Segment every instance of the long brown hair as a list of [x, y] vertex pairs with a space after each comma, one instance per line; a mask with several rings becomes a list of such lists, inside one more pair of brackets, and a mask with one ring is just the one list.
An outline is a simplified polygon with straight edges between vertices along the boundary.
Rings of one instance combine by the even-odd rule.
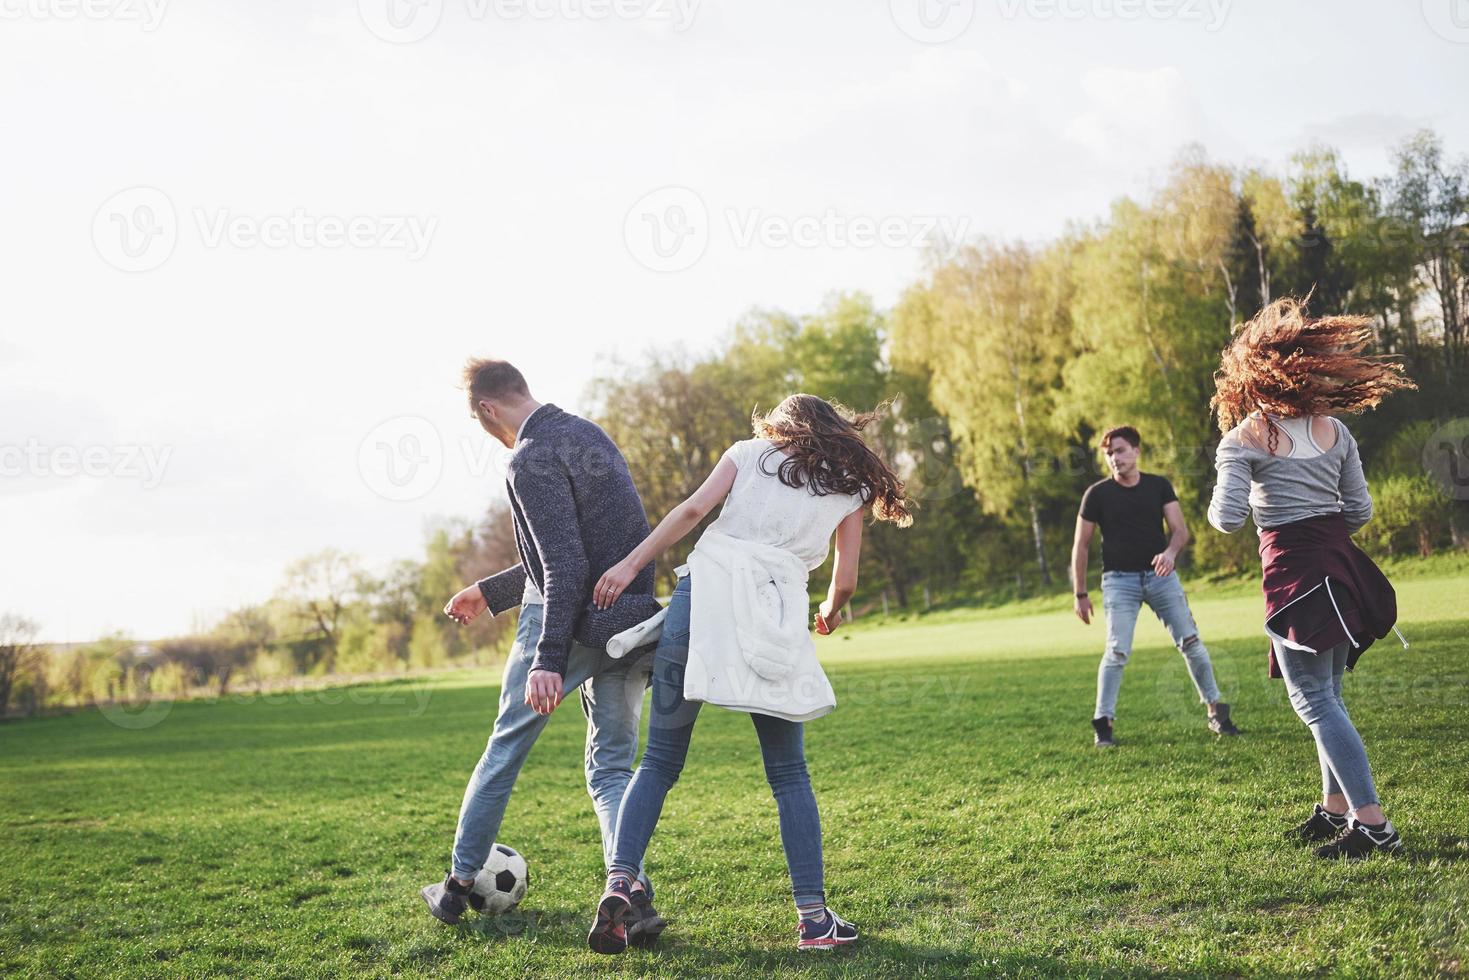
[[1248, 321], [1234, 327], [1232, 342], [1222, 352], [1220, 367], [1214, 376], [1216, 389], [1209, 406], [1217, 413], [1220, 432], [1226, 434], [1258, 408], [1265, 412], [1269, 428], [1269, 450], [1273, 454], [1279, 437], [1271, 415], [1290, 417], [1359, 412], [1376, 405], [1393, 391], [1417, 388], [1414, 382], [1403, 374], [1403, 365], [1363, 353], [1371, 342], [1370, 319], [1346, 315], [1309, 318], [1305, 301], [1287, 297], [1273, 302]]
[[753, 435], [774, 442], [771, 452], [782, 452], [786, 455], [775, 474], [782, 483], [793, 488], [808, 486], [815, 495], [859, 494], [872, 503], [875, 518], [907, 528], [912, 522], [910, 507], [904, 496], [904, 485], [890, 467], [868, 447], [859, 432], [883, 416], [887, 402], [870, 412], [856, 413], [810, 394], [798, 393], [789, 396], [766, 415], [752, 414]]

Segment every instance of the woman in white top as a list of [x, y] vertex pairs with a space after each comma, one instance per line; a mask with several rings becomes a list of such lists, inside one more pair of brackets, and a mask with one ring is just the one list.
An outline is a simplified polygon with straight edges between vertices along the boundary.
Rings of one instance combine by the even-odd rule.
[[[680, 775], [702, 699], [750, 712], [760, 741], [767, 777], [778, 806], [780, 828], [798, 913], [799, 949], [824, 949], [856, 940], [856, 928], [826, 909], [820, 820], [804, 759], [802, 719], [819, 713], [799, 691], [824, 683], [805, 624], [807, 573], [823, 564], [834, 532], [837, 556], [828, 593], [815, 618], [817, 633], [830, 634], [856, 587], [864, 505], [871, 503], [875, 518], [906, 526], [912, 522], [899, 478], [864, 442], [859, 431], [879, 417], [878, 412], [852, 415], [810, 394], [788, 396], [770, 415], [752, 419], [756, 438], [733, 445], [693, 496], [674, 508], [640, 546], [599, 580], [592, 594], [598, 607], [610, 607], [640, 569], [686, 535], [722, 500], [720, 516], [703, 534], [672, 598], [656, 655], [647, 749], [620, 807], [611, 873], [589, 937], [590, 948], [601, 953], [622, 952], [634, 924], [633, 942], [656, 935], [661, 926], [637, 922], [646, 899], [635, 891], [639, 869], [667, 793]], [[730, 692], [764, 690], [776, 699], [705, 696], [731, 673], [742, 681], [723, 687]], [[750, 701], [778, 704], [775, 714], [749, 706]], [[693, 602], [691, 584], [696, 574], [701, 584], [700, 602]]]

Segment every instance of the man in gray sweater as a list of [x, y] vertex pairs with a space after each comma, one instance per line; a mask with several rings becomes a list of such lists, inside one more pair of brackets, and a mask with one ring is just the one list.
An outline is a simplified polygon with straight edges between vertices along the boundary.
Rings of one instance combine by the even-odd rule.
[[[520, 371], [502, 360], [471, 360], [463, 376], [473, 414], [485, 431], [513, 451], [506, 480], [520, 563], [461, 590], [446, 606], [445, 613], [462, 625], [488, 610], [493, 615], [520, 605], [517, 639], [507, 660], [494, 730], [469, 782], [461, 806], [450, 874], [421, 892], [433, 916], [455, 924], [472, 898], [471, 885], [493, 847], [513, 784], [533, 744], [567, 688], [582, 686], [582, 703], [588, 718], [586, 777], [601, 828], [605, 861], [610, 861], [617, 816], [635, 759], [642, 698], [651, 668], [653, 645], [614, 660], [605, 650], [611, 637], [657, 614], [661, 607], [653, 595], [654, 567], [650, 562], [615, 605], [600, 611], [591, 603], [591, 588], [603, 573], [633, 550], [650, 533], [646, 515], [623, 456], [605, 432], [591, 422], [533, 398]], [[628, 926], [629, 941], [652, 942], [664, 925], [651, 906], [651, 887], [644, 876], [633, 906], [638, 918]]]

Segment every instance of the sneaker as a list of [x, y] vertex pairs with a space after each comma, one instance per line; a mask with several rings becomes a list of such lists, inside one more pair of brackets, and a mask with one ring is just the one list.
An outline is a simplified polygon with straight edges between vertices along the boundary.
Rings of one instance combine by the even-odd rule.
[[1300, 842], [1320, 842], [1334, 840], [1346, 829], [1349, 817], [1345, 814], [1334, 814], [1318, 802], [1314, 807], [1312, 816], [1286, 833], [1288, 839]]
[[630, 898], [633, 911], [627, 930], [627, 940], [630, 945], [645, 947], [653, 945], [661, 933], [667, 926], [667, 922], [654, 908], [651, 897], [645, 889], [637, 888], [631, 892]]
[[431, 884], [421, 889], [420, 894], [428, 906], [429, 911], [434, 917], [447, 924], [453, 925], [458, 923], [468, 903], [472, 898], [471, 885], [461, 884], [450, 873], [442, 883]]
[[1112, 719], [1104, 717], [1091, 720], [1095, 735], [1094, 745], [1099, 748], [1110, 747], [1115, 747], [1116, 743], [1113, 734], [1113, 728]]
[[1215, 711], [1209, 715], [1208, 727], [1211, 732], [1223, 736], [1237, 736], [1241, 734], [1240, 730], [1234, 725], [1230, 718], [1228, 704], [1219, 702], [1214, 705]]
[[1314, 853], [1318, 858], [1357, 860], [1365, 858], [1377, 851], [1388, 852], [1398, 850], [1402, 845], [1401, 837], [1388, 820], [1374, 829], [1351, 817], [1345, 830], [1332, 842], [1316, 849]]
[[622, 953], [628, 945], [628, 926], [634, 919], [634, 912], [627, 887], [624, 883], [619, 887], [609, 887], [599, 902], [594, 923], [588, 935], [588, 944], [591, 950], [599, 954], [612, 955]]
[[856, 926], [842, 919], [828, 908], [824, 919], [801, 921], [798, 926], [798, 950], [824, 950], [855, 942], [859, 936]]

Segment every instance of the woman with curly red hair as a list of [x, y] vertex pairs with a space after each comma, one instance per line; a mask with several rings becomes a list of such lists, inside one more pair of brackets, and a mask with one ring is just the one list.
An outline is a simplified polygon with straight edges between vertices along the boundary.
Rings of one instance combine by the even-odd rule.
[[1319, 843], [1317, 857], [1354, 859], [1401, 847], [1401, 837], [1382, 812], [1363, 743], [1342, 700], [1342, 678], [1370, 644], [1395, 629], [1396, 607], [1394, 589], [1374, 563], [1352, 543], [1350, 535], [1370, 521], [1373, 507], [1354, 437], [1334, 413], [1361, 413], [1395, 391], [1415, 387], [1398, 365], [1364, 353], [1371, 337], [1366, 318], [1347, 316], [1309, 317], [1303, 302], [1286, 297], [1235, 329], [1233, 340], [1223, 352], [1211, 404], [1224, 434], [1216, 458], [1218, 477], [1208, 512], [1209, 522], [1224, 534], [1240, 530], [1251, 511], [1259, 531], [1271, 676], [1284, 678], [1293, 708], [1314, 735], [1322, 777], [1323, 797], [1309, 818], [1289, 832], [1293, 839]]
[[593, 589], [593, 600], [601, 609], [611, 606], [638, 571], [691, 531], [717, 504], [724, 503], [718, 519], [703, 532], [673, 594], [655, 655], [648, 744], [621, 806], [610, 874], [588, 940], [593, 951], [616, 954], [626, 947], [635, 880], [667, 795], [683, 769], [701, 702], [749, 712], [759, 739], [767, 778], [775, 799], [798, 918], [799, 949], [827, 949], [857, 940], [857, 929], [826, 907], [820, 819], [804, 757], [803, 722], [830, 711], [835, 699], [816, 658], [806, 621], [808, 574], [824, 563], [834, 533], [836, 556], [829, 590], [815, 617], [816, 632], [830, 634], [855, 589], [865, 506], [871, 506], [875, 518], [904, 526], [912, 523], [902, 482], [860, 435], [880, 413], [853, 414], [809, 394], [794, 394], [767, 415], [752, 418], [755, 437], [729, 448], [701, 487], [668, 514], [626, 560], [609, 570]]

